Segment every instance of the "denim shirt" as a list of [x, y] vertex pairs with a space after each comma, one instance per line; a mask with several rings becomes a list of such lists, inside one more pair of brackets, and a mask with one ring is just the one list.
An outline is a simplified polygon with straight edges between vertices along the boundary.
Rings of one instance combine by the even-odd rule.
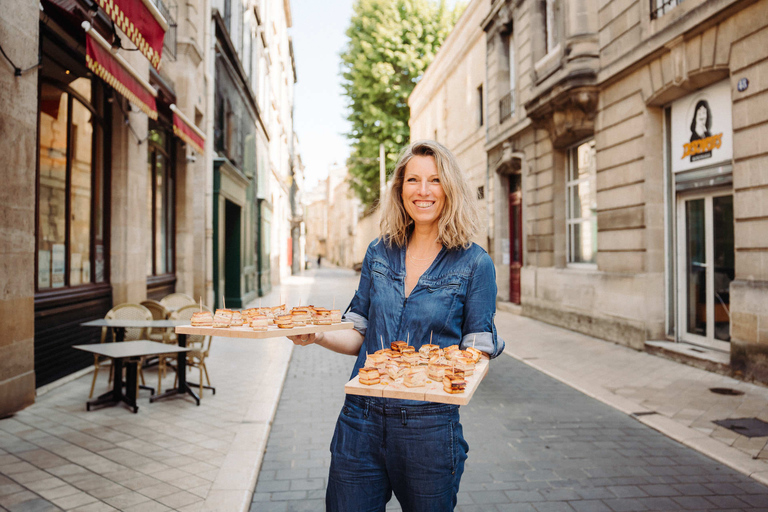
[[[504, 341], [498, 337], [494, 322], [497, 289], [494, 264], [486, 251], [474, 243], [467, 249], [447, 249], [443, 247], [428, 269], [421, 276], [409, 296], [405, 297], [405, 246], [388, 246], [383, 239], [376, 239], [369, 245], [362, 266], [359, 287], [344, 316], [344, 320], [354, 322], [354, 327], [364, 338], [351, 378], [365, 365], [366, 355], [382, 348], [389, 348], [392, 341], [406, 341], [418, 350], [420, 346], [431, 342], [443, 348], [457, 343], [463, 349], [473, 346], [494, 358], [501, 354], [505, 346]], [[398, 404], [420, 404], [425, 402], [397, 400]]]

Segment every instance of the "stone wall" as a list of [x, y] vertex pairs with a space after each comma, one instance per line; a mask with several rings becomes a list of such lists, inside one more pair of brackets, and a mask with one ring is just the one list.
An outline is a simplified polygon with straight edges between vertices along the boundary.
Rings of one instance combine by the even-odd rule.
[[[35, 195], [37, 136], [38, 72], [33, 68], [18, 78], [4, 58], [0, 64], [0, 112], [0, 149], [4, 185], [0, 190], [0, 236], [3, 242], [0, 246], [0, 280], [3, 284], [0, 300], [0, 323], [5, 331], [0, 341], [0, 418], [13, 413], [33, 403], [35, 399], [34, 349]], [[39, 6], [37, 2], [18, 2], [11, 0], [0, 0], [0, 32], [5, 53], [19, 68], [28, 69], [38, 61], [39, 22]]]

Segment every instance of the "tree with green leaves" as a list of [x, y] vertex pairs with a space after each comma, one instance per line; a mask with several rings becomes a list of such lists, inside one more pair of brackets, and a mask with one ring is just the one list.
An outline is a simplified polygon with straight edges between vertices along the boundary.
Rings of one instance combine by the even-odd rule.
[[379, 144], [383, 143], [385, 148], [387, 175], [393, 171], [399, 151], [410, 140], [408, 97], [432, 60], [463, 10], [465, 4], [457, 4], [450, 10], [442, 0], [356, 0], [350, 25], [347, 30], [348, 44], [341, 55], [343, 86], [350, 110], [351, 131], [347, 135], [352, 142], [351, 154], [347, 163], [351, 179], [350, 185], [366, 207], [374, 206], [379, 196]]

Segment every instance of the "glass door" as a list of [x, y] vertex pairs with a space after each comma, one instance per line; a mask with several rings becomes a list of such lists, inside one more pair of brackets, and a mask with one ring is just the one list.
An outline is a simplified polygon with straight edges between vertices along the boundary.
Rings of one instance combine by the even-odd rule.
[[732, 194], [682, 195], [678, 201], [678, 323], [679, 327], [678, 336], [680, 340], [730, 352], [730, 313], [729, 286], [734, 277], [734, 243], [733, 198]]

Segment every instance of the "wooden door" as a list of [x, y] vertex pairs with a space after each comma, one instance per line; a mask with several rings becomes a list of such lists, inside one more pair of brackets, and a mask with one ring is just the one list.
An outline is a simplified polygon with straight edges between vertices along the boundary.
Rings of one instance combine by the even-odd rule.
[[523, 250], [522, 207], [521, 174], [513, 174], [509, 176], [509, 202], [510, 256], [510, 301], [516, 304], [520, 304], [521, 300], [520, 277], [521, 268], [523, 264]]

